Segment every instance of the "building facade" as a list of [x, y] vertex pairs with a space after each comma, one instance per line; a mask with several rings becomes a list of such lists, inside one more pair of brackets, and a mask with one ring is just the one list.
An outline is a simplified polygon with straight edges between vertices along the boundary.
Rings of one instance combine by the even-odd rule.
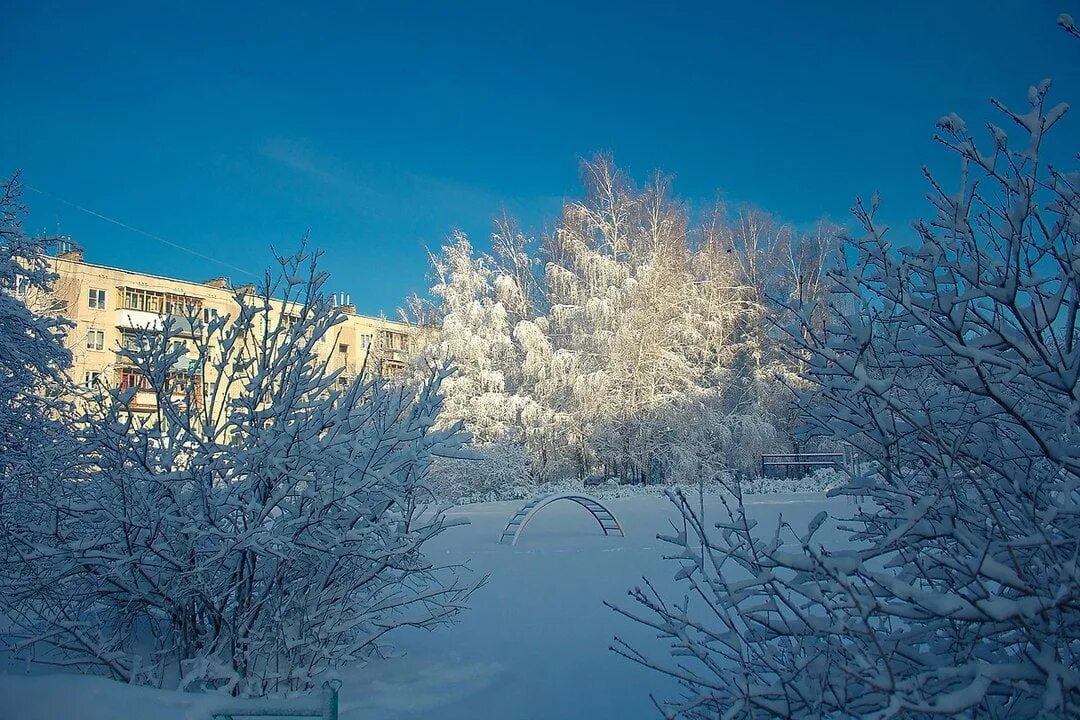
[[[75, 324], [68, 332], [67, 344], [72, 354], [71, 378], [89, 388], [100, 386], [137, 389], [131, 409], [153, 409], [157, 404], [152, 392], [145, 389], [145, 381], [121, 355], [120, 350], [138, 343], [140, 334], [161, 329], [170, 318], [179, 343], [194, 344], [201, 327], [190, 320], [198, 316], [206, 325], [218, 317], [236, 317], [239, 310], [237, 294], [255, 291], [251, 286], [232, 286], [226, 278], [216, 278], [199, 283], [87, 263], [82, 250], [72, 249], [49, 259], [56, 278], [48, 308], [66, 317]], [[395, 377], [403, 370], [408, 348], [410, 326], [406, 324], [357, 314], [353, 305], [339, 305], [345, 319], [314, 347], [331, 370], [340, 369], [344, 380], [363, 372]], [[186, 363], [175, 372], [190, 374], [197, 388], [210, 379], [201, 376], [205, 370]]]

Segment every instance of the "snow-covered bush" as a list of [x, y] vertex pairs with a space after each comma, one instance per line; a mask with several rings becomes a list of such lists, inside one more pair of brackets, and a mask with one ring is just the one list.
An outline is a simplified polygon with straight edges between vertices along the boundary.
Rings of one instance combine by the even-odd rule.
[[[852, 476], [845, 470], [830, 467], [788, 477], [763, 476], [759, 474], [743, 475], [738, 478], [739, 490], [742, 494], [810, 493], [828, 492], [847, 484]], [[730, 492], [731, 486], [729, 484], [726, 491]]]
[[1062, 118], [1066, 105], [1048, 105], [1049, 81], [1029, 90], [1029, 109], [1016, 113], [995, 100], [994, 104], [1020, 131], [1019, 142], [991, 123], [989, 147], [980, 148], [957, 115], [942, 117], [940, 141], [961, 158], [961, 182], [951, 193], [930, 176], [934, 217], [918, 225], [915, 247], [893, 248], [874, 219], [875, 202], [854, 210], [867, 233], [853, 242], [859, 258], [850, 271], [834, 273], [837, 300], [828, 331], [800, 307], [801, 339], [816, 397], [806, 397], [802, 415], [814, 432], [853, 443], [870, 466], [838, 492], [861, 498], [846, 547], [826, 546], [814, 535], [826, 520], [823, 513], [804, 530], [782, 523], [772, 531], [753, 527], [736, 494], [713, 525], [680, 491], [670, 495], [683, 517], [669, 541], [689, 590], [686, 600], [670, 602], [647, 586], [631, 592], [637, 608], [620, 610], [670, 640], [672, 658], [647, 657], [617, 641], [616, 651], [682, 681], [686, 695], [661, 703], [669, 718], [1080, 717], [1080, 173], [1061, 170], [1042, 156], [1044, 135]]
[[[361, 376], [344, 378], [315, 353], [316, 344], [331, 342], [341, 317], [321, 292], [325, 277], [303, 253], [281, 260], [280, 274], [269, 275], [259, 293], [236, 295], [236, 314], [202, 325], [194, 308], [188, 308], [194, 338], [168, 317], [162, 330], [142, 333], [141, 345], [121, 352], [142, 379], [141, 385], [102, 392], [75, 429], [84, 449], [82, 473], [41, 484], [4, 529], [9, 549], [0, 566], [0, 612], [12, 622], [23, 650], [39, 660], [107, 674], [128, 682], [255, 694], [304, 688], [328, 668], [362, 660], [382, 647], [387, 634], [403, 626], [431, 627], [456, 615], [474, 586], [425, 560], [423, 545], [446, 528], [442, 513], [430, 503], [426, 480], [435, 457], [456, 454], [465, 439], [458, 425], [434, 431], [445, 370], [434, 370], [417, 390]], [[147, 412], [145, 394], [157, 399]]]
[[530, 498], [542, 491], [529, 471], [527, 451], [522, 443], [503, 441], [491, 443], [474, 445], [469, 448], [470, 457], [439, 457], [431, 467], [431, 490], [439, 500], [453, 503], [482, 502]]
[[760, 412], [735, 410], [720, 398], [707, 396], [672, 403], [642, 415], [635, 424], [639, 429], [639, 436], [633, 438], [642, 455], [651, 459], [651, 483], [687, 484], [710, 483], [729, 473], [750, 474], [759, 468], [761, 454], [783, 446], [783, 439], [765, 409]]

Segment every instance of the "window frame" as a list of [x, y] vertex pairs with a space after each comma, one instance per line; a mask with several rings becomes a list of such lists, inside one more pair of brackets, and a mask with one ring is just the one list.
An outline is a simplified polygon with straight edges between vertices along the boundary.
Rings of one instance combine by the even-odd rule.
[[[86, 341], [86, 349], [94, 351], [103, 351], [105, 343], [105, 335], [104, 330], [94, 329], [87, 330]], [[91, 338], [95, 338], [100, 341], [92, 344]]]
[[159, 334], [152, 330], [133, 328], [122, 328], [121, 332], [120, 347], [126, 350], [135, 351], [142, 349], [144, 342], [152, 346], [153, 335]]
[[164, 299], [162, 304], [163, 314], [186, 318], [194, 315], [199, 315], [203, 307], [202, 299], [196, 297], [174, 293], [165, 293]]
[[107, 289], [95, 288], [92, 287], [88, 289], [88, 303], [87, 308], [95, 310], [103, 310], [107, 309]]
[[121, 390], [127, 390], [133, 388], [139, 391], [151, 390], [149, 379], [136, 368], [125, 367], [120, 369], [118, 375], [118, 385]]
[[158, 314], [162, 314], [165, 303], [165, 293], [158, 291], [135, 287], [126, 287], [121, 290], [122, 309]]

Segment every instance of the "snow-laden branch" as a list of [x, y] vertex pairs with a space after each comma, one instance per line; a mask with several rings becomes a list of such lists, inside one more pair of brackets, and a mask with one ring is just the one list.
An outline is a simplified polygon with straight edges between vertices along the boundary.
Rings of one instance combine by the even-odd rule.
[[678, 492], [670, 494], [684, 521], [683, 530], [667, 538], [689, 600], [672, 604], [648, 586], [631, 591], [632, 607], [616, 606], [620, 613], [655, 630], [671, 644], [671, 658], [647, 657], [617, 640], [614, 651], [679, 680], [686, 694], [660, 703], [668, 717], [795, 718], [1074, 717], [1080, 715], [1080, 333], [1080, 175], [1053, 167], [1043, 155], [1044, 136], [1062, 117], [1065, 106], [1048, 104], [1049, 82], [1031, 88], [1025, 113], [994, 103], [1020, 131], [1013, 150], [1006, 132], [991, 124], [991, 150], [983, 154], [959, 116], [943, 117], [941, 143], [961, 158], [961, 186], [952, 193], [931, 176], [932, 218], [915, 225], [919, 241], [911, 247], [892, 248], [875, 219], [877, 200], [853, 209], [865, 232], [853, 240], [852, 264], [830, 274], [833, 302], [827, 312], [793, 299], [784, 303], [796, 322], [784, 326], [806, 366], [810, 389], [799, 394], [807, 433], [848, 441], [859, 449], [865, 471], [838, 492], [861, 498], [859, 509], [841, 524], [849, 529], [847, 548], [826, 547], [815, 538], [822, 516], [804, 530], [781, 524], [770, 537], [749, 523], [738, 494], [707, 522], [700, 507]]

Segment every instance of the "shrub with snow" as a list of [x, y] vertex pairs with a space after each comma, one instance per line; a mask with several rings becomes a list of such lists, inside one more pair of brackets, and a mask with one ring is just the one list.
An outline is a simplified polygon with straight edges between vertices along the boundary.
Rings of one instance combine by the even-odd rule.
[[637, 606], [619, 609], [670, 641], [672, 658], [648, 657], [619, 642], [616, 651], [680, 680], [687, 693], [660, 703], [668, 718], [1080, 717], [1080, 178], [1050, 163], [1043, 154], [1044, 137], [1067, 110], [1048, 103], [1049, 81], [1030, 89], [1025, 112], [994, 104], [1020, 131], [1018, 140], [991, 123], [989, 147], [980, 147], [954, 114], [942, 119], [940, 141], [961, 158], [961, 183], [952, 193], [930, 177], [934, 216], [916, 226], [919, 242], [912, 248], [893, 248], [874, 219], [875, 203], [855, 207], [866, 234], [853, 242], [858, 258], [851, 271], [833, 273], [837, 302], [827, 335], [804, 308], [798, 308], [810, 378], [819, 393], [804, 398], [803, 416], [815, 433], [853, 442], [871, 465], [839, 491], [861, 499], [847, 547], [827, 547], [815, 538], [824, 514], [802, 530], [783, 523], [771, 531], [752, 526], [737, 495], [720, 517], [707, 521], [696, 503], [673, 491], [683, 521], [668, 538], [689, 595], [671, 602], [646, 585], [630, 593]]
[[432, 466], [430, 485], [435, 496], [441, 500], [454, 503], [466, 503], [531, 498], [543, 490], [533, 479], [528, 468], [528, 457], [523, 443], [504, 442], [476, 444], [469, 447], [469, 456], [438, 458]]
[[[39, 483], [4, 520], [5, 554], [0, 568], [0, 612], [8, 617], [21, 649], [38, 660], [106, 674], [128, 682], [249, 694], [307, 688], [326, 669], [361, 661], [383, 648], [388, 633], [405, 626], [432, 627], [459, 613], [474, 586], [425, 559], [424, 544], [447, 528], [441, 512], [429, 503], [428, 474], [435, 457], [457, 454], [465, 438], [458, 425], [435, 431], [444, 370], [434, 370], [416, 390], [361, 376], [346, 379], [318, 358], [315, 345], [331, 341], [341, 317], [321, 292], [324, 279], [314, 259], [300, 255], [281, 259], [280, 274], [268, 277], [260, 293], [236, 295], [237, 314], [202, 326], [195, 309], [188, 309], [196, 337], [186, 339], [172, 320], [166, 319], [163, 331], [142, 333], [141, 346], [121, 351], [142, 380], [141, 386], [100, 392], [75, 430], [84, 450], [81, 472]], [[150, 412], [135, 407], [149, 392], [157, 401]]]

